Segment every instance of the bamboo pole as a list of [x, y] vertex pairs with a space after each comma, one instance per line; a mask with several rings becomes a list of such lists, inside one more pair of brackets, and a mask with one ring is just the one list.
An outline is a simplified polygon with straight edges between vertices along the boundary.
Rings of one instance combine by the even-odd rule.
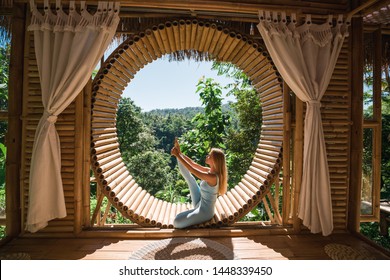
[[163, 201], [161, 209], [159, 212], [159, 214], [156, 221], [156, 225], [157, 227], [161, 227], [162, 226], [162, 222], [163, 220], [168, 207], [168, 205], [167, 201]]
[[132, 216], [136, 219], [137, 219], [138, 215], [136, 211], [136, 210], [142, 202], [145, 197], [146, 195], [147, 197], [147, 191], [143, 189], [142, 189], [139, 194], [138, 194], [133, 202], [128, 208], [127, 213]]
[[223, 212], [226, 216], [227, 217], [226, 224], [228, 221], [232, 221], [234, 218], [234, 211], [231, 210], [228, 205], [224, 199], [224, 196], [219, 196], [217, 200], [218, 200], [222, 208]]
[[139, 211], [140, 215], [139, 213], [138, 219], [142, 224], [145, 220], [146, 215], [149, 210], [150, 210], [153, 203], [156, 199], [155, 197], [151, 196], [150, 195], [145, 205], [141, 211]]
[[135, 204], [138, 205], [135, 209], [134, 207], [134, 211], [131, 212], [131, 208], [127, 213], [129, 213], [129, 212], [134, 214], [132, 214], [135, 219], [139, 220], [140, 216], [141, 213], [148, 201], [151, 196], [150, 193], [146, 192], [144, 196], [142, 198], [138, 198], [139, 201], [136, 201]]
[[267, 200], [266, 201], [266, 197], [263, 197], [262, 199], [264, 207], [265, 207], [268, 217], [269, 216], [271, 223], [275, 223], [275, 219], [274, 216], [273, 216], [271, 211]]
[[186, 33], [185, 40], [185, 49], [187, 49], [187, 50], [191, 48], [191, 43], [192, 27], [192, 21], [190, 20], [186, 20], [185, 23], [185, 35]]
[[283, 201], [282, 210], [283, 218], [282, 220], [284, 225], [288, 223], [290, 217], [292, 201], [291, 192], [291, 178], [290, 171], [291, 173], [290, 158], [290, 154], [291, 150], [290, 146], [291, 132], [291, 110], [290, 97], [289, 92], [290, 92], [289, 88], [285, 82], [283, 88], [283, 103], [284, 125], [283, 154]]
[[257, 48], [258, 46], [257, 44], [250, 40], [248, 40], [247, 43], [247, 45], [242, 49], [246, 51], [243, 54], [241, 51], [237, 54], [239, 55], [242, 54], [241, 57], [238, 58], [238, 57], [233, 58], [233, 60], [236, 60], [237, 59], [236, 65], [237, 65], [242, 69], [256, 57], [253, 54]]
[[[120, 199], [118, 196], [122, 193], [127, 191], [128, 190], [128, 186], [130, 183], [130, 182], [134, 181], [133, 177], [127, 172], [125, 172], [126, 176], [124, 179], [117, 184], [112, 186], [110, 186], [110, 190], [109, 191], [106, 187], [106, 191], [110, 192], [108, 193], [109, 197]], [[115, 200], [114, 198], [114, 202], [118, 202]]]
[[186, 34], [186, 21], [184, 19], [180, 19], [182, 20], [179, 20], [179, 30], [180, 46], [179, 50], [185, 50]]
[[229, 55], [231, 53], [227, 53], [230, 48], [235, 40], [235, 39], [237, 35], [235, 32], [230, 31], [227, 36], [225, 41], [221, 48], [221, 49], [218, 55], [221, 61], [224, 61], [224, 57]]
[[226, 195], [227, 195], [227, 199], [231, 202], [236, 210], [235, 216], [237, 216], [243, 212], [243, 205], [241, 204], [246, 204], [245, 201], [242, 200], [242, 203], [240, 203], [230, 190]]
[[275, 197], [274, 199], [270, 193], [269, 191], [267, 194], [267, 196], [268, 198], [272, 207], [274, 210], [274, 219], [277, 223], [281, 225], [282, 223], [282, 219], [280, 215], [279, 210], [275, 201]]
[[209, 50], [209, 53], [213, 54], [215, 57], [215, 49], [217, 45], [218, 40], [219, 41], [222, 34], [223, 27], [219, 25], [218, 24], [214, 33], [214, 35], [211, 42]]
[[[91, 148], [96, 148], [111, 144], [119, 142], [118, 141], [118, 137], [113, 137], [115, 138], [110, 138], [98, 140], [95, 141], [90, 144]], [[96, 121], [96, 118], [95, 119]]]
[[122, 201], [123, 203], [123, 209], [126, 213], [132, 206], [134, 202], [143, 190], [138, 184], [134, 184], [138, 186], [137, 187], [134, 192], [135, 193], [129, 194], [127, 193], [125, 197], [124, 197]]
[[[119, 63], [121, 68], [128, 73], [128, 75], [132, 76], [133, 78], [136, 73], [137, 73], [137, 69], [132, 67], [134, 66], [133, 65], [125, 59], [123, 55], [122, 55], [124, 51], [125, 50], [121, 49], [119, 50], [118, 50], [114, 57], [115, 59], [115, 63]], [[153, 47], [152, 48], [153, 50]]]
[[[228, 207], [228, 213], [231, 213], [231, 214], [229, 214], [229, 220], [231, 221], [236, 217], [238, 216], [240, 207], [239, 205], [237, 208], [233, 201], [231, 201], [227, 195], [226, 193], [225, 195], [221, 196], [223, 200], [225, 207]], [[233, 199], [234, 201], [234, 196]], [[231, 215], [232, 213], [232, 216]]]
[[190, 44], [189, 48], [191, 49], [195, 49], [195, 42], [197, 31], [198, 26], [198, 22], [195, 18], [193, 21], [192, 19], [191, 26], [191, 31]]
[[236, 65], [240, 68], [242, 69], [240, 64], [238, 64], [238, 62], [246, 58], [248, 54], [248, 52], [253, 50], [254, 51], [253, 45], [253, 41], [251, 40], [247, 40], [243, 47], [238, 51], [236, 55], [231, 58], [231, 62]]
[[224, 47], [225, 42], [227, 39], [229, 35], [229, 30], [226, 28], [225, 27], [222, 31], [220, 36], [215, 47], [215, 51], [214, 49], [213, 54], [214, 55], [219, 59], [220, 59], [219, 54], [221, 52], [223, 45]]
[[[95, 223], [95, 221], [98, 221], [98, 225], [100, 225], [100, 219], [97, 220], [97, 216], [100, 215], [100, 208], [104, 197], [103, 193], [99, 193], [98, 195], [97, 193], [97, 201], [96, 206], [91, 219], [91, 225], [93, 226]], [[99, 186], [98, 184], [98, 189], [100, 189]]]
[[363, 42], [363, 22], [361, 18], [357, 19], [353, 19], [352, 26], [352, 47], [353, 45], [351, 57], [354, 67], [354, 71], [351, 71], [351, 90], [354, 94], [351, 95], [351, 120], [353, 123], [351, 127], [350, 138], [351, 136], [351, 150], [349, 162], [350, 162], [350, 176], [348, 202], [348, 219], [347, 228], [352, 232], [359, 232], [360, 224], [360, 207], [361, 195], [362, 173], [362, 162], [363, 140], [363, 80], [363, 59], [364, 55]]
[[[240, 190], [244, 191], [252, 200], [252, 201], [256, 201], [257, 199], [258, 193], [257, 195], [258, 189], [258, 188], [251, 185], [248, 181], [243, 178], [238, 184]], [[238, 192], [238, 189], [237, 190]]]
[[[241, 205], [242, 209], [243, 210], [247, 209], [249, 204], [248, 200], [249, 198], [251, 202], [252, 200], [248, 195], [244, 196], [243, 193], [241, 196], [236, 189], [238, 188], [236, 187], [235, 187], [231, 189], [229, 193], [230, 194], [238, 201], [239, 205]], [[246, 202], [245, 200], [246, 198]]]
[[150, 55], [152, 61], [156, 60], [158, 57], [155, 52], [155, 51], [152, 46], [149, 40], [146, 35], [146, 32], [140, 32], [139, 35], [140, 39], [140, 43], [144, 44], [143, 45], [145, 49], [146, 47], [146, 52], [149, 56]]
[[115, 188], [119, 189], [117, 187], [119, 184], [120, 186], [124, 179], [125, 181], [129, 175], [129, 173], [126, 169], [124, 172], [120, 174], [114, 179], [106, 185], [103, 185], [106, 192], [109, 193]]
[[102, 218], [100, 220], [100, 225], [105, 225], [105, 222], [106, 220], [111, 207], [111, 202], [109, 201], [108, 200], [105, 211]]
[[150, 222], [152, 218], [152, 217], [155, 212], [157, 205], [160, 200], [155, 198], [154, 198], [153, 202], [149, 210], [145, 216], [145, 222], [146, 224], [150, 224]]
[[133, 52], [132, 47], [134, 45], [134, 41], [133, 40], [129, 40], [128, 43], [123, 46], [124, 53], [129, 59], [130, 57], [131, 64], [135, 66], [132, 67], [135, 67], [141, 70], [146, 63], [146, 61], [141, 57], [139, 57]]
[[[131, 71], [135, 72], [135, 73], [140, 70], [143, 66], [137, 61], [133, 59], [127, 51], [130, 45], [126, 44], [119, 50], [118, 49], [118, 53], [122, 58], [123, 56], [124, 61], [125, 61], [130, 65]], [[132, 53], [131, 55], [133, 55]]]
[[111, 175], [106, 177], [102, 180], [101, 181], [103, 186], [105, 187], [109, 185], [113, 182], [125, 172], [127, 171], [126, 166], [124, 166], [122, 167]]
[[203, 31], [201, 37], [200, 43], [199, 44], [199, 48], [198, 48], [201, 52], [205, 51], [205, 47], [206, 41], [208, 37], [208, 35], [210, 31], [210, 24], [211, 23], [207, 22], [205, 23], [204, 24]]
[[222, 59], [224, 61], [231, 61], [228, 58], [234, 53], [237, 48], [237, 47], [242, 40], [242, 38], [243, 38], [241, 34], [237, 34], [233, 33], [235, 34], [233, 42], [230, 45], [225, 53], [223, 54]]
[[222, 225], [223, 223], [227, 223], [228, 219], [227, 215], [224, 210], [219, 200], [217, 200], [217, 202], [215, 204], [216, 211], [216, 215], [219, 221], [217, 221], [217, 224]]
[[207, 39], [206, 39], [203, 47], [202, 50], [209, 52], [214, 35], [215, 37], [216, 28], [217, 30], [217, 25], [215, 23], [211, 23], [213, 24], [210, 24], [209, 29], [207, 36]]
[[259, 55], [260, 60], [261, 58], [260, 62], [255, 65], [254, 64], [252, 68], [248, 68], [246, 72], [247, 76], [251, 78], [251, 80], [255, 77], [257, 76], [257, 72], [265, 68], [265, 69], [269, 69], [271, 67], [270, 63], [264, 54], [263, 53]]
[[153, 61], [152, 57], [150, 55], [144, 46], [143, 45], [141, 40], [140, 42], [140, 37], [137, 35], [136, 34], [133, 38], [133, 42], [135, 42], [131, 45], [130, 45], [129, 49], [131, 49], [140, 61], [145, 65]]
[[162, 224], [162, 228], [168, 228], [169, 226], [169, 222], [170, 214], [172, 207], [173, 204], [172, 203], [168, 203], [167, 206], [166, 212], [165, 213], [161, 220]]
[[74, 146], [75, 150], [74, 159], [74, 165], [80, 167], [75, 169], [74, 176], [74, 205], [75, 211], [74, 228], [74, 232], [76, 235], [81, 232], [82, 228], [83, 218], [83, 168], [83, 151], [86, 147], [84, 144], [84, 117], [83, 119], [84, 111], [83, 113], [84, 105], [84, 96], [88, 83], [80, 94], [76, 97], [75, 102], [76, 109], [75, 118], [75, 129]]
[[196, 37], [195, 35], [194, 45], [194, 49], [196, 50], [200, 50], [199, 48], [203, 32], [204, 28], [204, 24], [205, 25], [203, 21], [199, 21], [197, 24]]
[[119, 147], [119, 143], [112, 143], [114, 144], [103, 145], [105, 146], [96, 147], [92, 148], [91, 153], [93, 154], [98, 153], [102, 153], [110, 150], [115, 149]]
[[101, 164], [97, 169], [96, 167], [96, 171], [98, 174], [99, 179], [107, 178], [108, 177], [113, 174], [118, 170], [125, 166], [124, 162], [120, 159], [118, 159], [113, 162], [108, 163], [103, 166]]
[[173, 222], [177, 214], [176, 215], [177, 211], [177, 207], [178, 208], [176, 203], [173, 203], [172, 205], [169, 221], [168, 228], [173, 228]]
[[162, 53], [157, 40], [154, 33], [152, 29], [146, 29], [145, 33], [146, 37], [146, 38], [149, 42], [153, 51], [155, 52], [155, 56], [159, 58], [162, 56]]
[[175, 51], [177, 51], [181, 50], [181, 46], [180, 45], [181, 41], [180, 37], [179, 22], [175, 20], [173, 21], [172, 22], [173, 31], [175, 47]]
[[[167, 53], [167, 50], [165, 48], [160, 32], [160, 25], [158, 26], [154, 25], [156, 26], [152, 26], [152, 31], [155, 39], [158, 45], [158, 49], [162, 51], [160, 52], [163, 54]], [[163, 24], [161, 27], [163, 28]]]
[[162, 200], [158, 200], [158, 201], [155, 212], [153, 213], [150, 223], [151, 225], [155, 226], [157, 221], [163, 205], [163, 201]]
[[175, 52], [176, 50], [175, 40], [173, 26], [172, 22], [168, 21], [166, 22], [165, 23], [165, 27], [166, 33], [168, 37], [168, 43], [170, 48], [170, 52]]
[[163, 24], [159, 24], [158, 27], [158, 31], [162, 40], [163, 46], [164, 44], [165, 53], [171, 53], [172, 51], [170, 47], [169, 41], [167, 33], [166, 26]]

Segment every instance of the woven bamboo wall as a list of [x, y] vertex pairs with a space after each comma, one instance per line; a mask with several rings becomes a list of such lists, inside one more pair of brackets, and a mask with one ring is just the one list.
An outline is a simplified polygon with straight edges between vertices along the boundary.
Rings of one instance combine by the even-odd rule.
[[346, 38], [335, 68], [330, 84], [322, 100], [322, 105], [321, 110], [328, 157], [328, 161], [330, 176], [333, 211], [334, 225], [335, 229], [345, 229], [347, 220], [347, 209], [349, 178], [349, 161], [351, 116], [350, 107], [351, 100], [350, 95], [350, 70], [349, 43], [349, 38]]
[[[25, 55], [24, 88], [23, 104], [22, 159], [21, 173], [22, 201], [22, 225], [24, 226], [27, 216], [28, 202], [29, 180], [29, 174], [35, 130], [43, 113], [43, 109], [38, 69], [35, 57], [33, 33], [26, 33]], [[58, 116], [58, 120], [56, 126], [61, 142], [62, 176], [67, 213], [67, 217], [63, 219], [50, 221], [48, 226], [40, 232], [50, 232], [73, 233], [74, 229], [75, 211], [74, 203], [75, 199], [75, 173], [78, 167], [75, 166], [75, 145], [76, 139], [75, 135], [76, 127], [76, 104], [74, 101], [63, 113]]]
[[[349, 55], [349, 39], [345, 42], [328, 89], [322, 101], [322, 115], [329, 161], [334, 220], [335, 229], [346, 229], [349, 173], [348, 161], [349, 157], [350, 112]], [[75, 165], [76, 151], [76, 144], [79, 140], [76, 135], [76, 113], [77, 102], [73, 102], [59, 117], [56, 125], [61, 141], [62, 163], [62, 173], [66, 205], [68, 216], [63, 219], [49, 222], [49, 226], [41, 231], [50, 234], [59, 233], [72, 234], [75, 230], [77, 213], [74, 201], [82, 199], [78, 196], [79, 187], [75, 181], [79, 167]], [[28, 202], [28, 181], [32, 147], [35, 130], [43, 110], [41, 102], [41, 93], [37, 65], [35, 59], [33, 39], [32, 34], [26, 33], [25, 58], [24, 92], [23, 105], [23, 138], [21, 175], [23, 226], [26, 219]], [[172, 49], [182, 49], [196, 43], [199, 50], [204, 49], [206, 45], [212, 44], [213, 37], [193, 38], [194, 42], [169, 40], [169, 36], [175, 36], [175, 32], [184, 32], [179, 28], [172, 26], [172, 33], [166, 33], [167, 40], [153, 42], [159, 47], [149, 45], [154, 51], [139, 49], [145, 51], [143, 55], [132, 53], [133, 66], [141, 66], [151, 62], [161, 55], [158, 50], [160, 48], [166, 52]], [[138, 69], [128, 69], [125, 76], [118, 80], [120, 87], [124, 86]], [[268, 118], [269, 125], [280, 125], [282, 113], [275, 108], [276, 119]], [[232, 45], [217, 45], [218, 52], [227, 52], [227, 47]], [[102, 114], [113, 114], [115, 109], [108, 106]], [[150, 36], [154, 32], [163, 32], [168, 29], [162, 28], [145, 35]], [[242, 68], [246, 68], [246, 72], [251, 72], [248, 67], [252, 65], [246, 65], [241, 61]], [[178, 45], [170, 45], [173, 41]], [[230, 49], [228, 53], [235, 53]], [[84, 150], [90, 146], [83, 146]], [[102, 105], [107, 103], [101, 100]], [[141, 35], [140, 40], [145, 40]], [[268, 140], [266, 135], [263, 140]], [[84, 127], [85, 130], [91, 127]], [[150, 54], [149, 58], [146, 54]]]

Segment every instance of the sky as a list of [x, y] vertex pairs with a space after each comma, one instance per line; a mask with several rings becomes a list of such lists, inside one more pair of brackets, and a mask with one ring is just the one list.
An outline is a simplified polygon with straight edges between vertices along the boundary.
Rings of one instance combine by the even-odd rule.
[[[196, 86], [199, 80], [204, 76], [208, 78], [212, 78], [223, 87], [234, 80], [223, 76], [218, 76], [216, 70], [211, 70], [212, 62], [198, 62], [191, 60], [187, 60], [179, 62], [169, 62], [167, 58], [161, 58], [148, 64], [138, 71], [133, 80], [132, 79], [123, 92], [122, 97], [130, 97], [137, 106], [141, 107], [144, 112], [156, 109], [193, 107], [201, 106], [199, 96], [196, 92]], [[223, 90], [224, 97], [223, 104], [235, 99], [232, 97], [226, 97], [227, 90]]]

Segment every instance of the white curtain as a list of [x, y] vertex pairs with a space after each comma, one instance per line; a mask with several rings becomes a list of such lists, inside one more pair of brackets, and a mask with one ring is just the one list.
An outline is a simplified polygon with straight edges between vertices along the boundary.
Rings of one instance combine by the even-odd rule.
[[331, 234], [333, 230], [333, 220], [329, 173], [320, 109], [321, 105], [320, 101], [328, 86], [341, 48], [348, 29], [341, 16], [338, 17], [337, 23], [334, 27], [331, 15], [325, 23], [320, 25], [312, 23], [310, 15], [306, 16], [305, 22], [298, 27], [296, 17], [293, 13], [288, 21], [285, 11], [278, 15], [276, 12], [260, 11], [258, 28], [270, 55], [281, 76], [291, 89], [307, 106], [304, 128], [303, 176], [299, 200], [298, 216], [313, 234], [321, 232], [325, 236]]
[[29, 184], [29, 199], [26, 229], [31, 232], [35, 232], [47, 226], [49, 220], [67, 216], [61, 174], [61, 157], [60, 142], [55, 125], [58, 116], [75, 98], [79, 94], [90, 78], [93, 71], [109, 44], [112, 40], [119, 22], [119, 3], [107, 2], [99, 2], [97, 10], [93, 15], [88, 12], [84, 0], [80, 4], [80, 11], [78, 12], [74, 1], [69, 2], [69, 13], [64, 13], [59, 0], [56, 1], [56, 11], [52, 13], [48, 0], [44, 0], [44, 14], [40, 13], [34, 3], [30, 2], [32, 14], [31, 24], [28, 29], [34, 33], [35, 50], [42, 91], [42, 100], [44, 108], [44, 112], [36, 131], [31, 162]]

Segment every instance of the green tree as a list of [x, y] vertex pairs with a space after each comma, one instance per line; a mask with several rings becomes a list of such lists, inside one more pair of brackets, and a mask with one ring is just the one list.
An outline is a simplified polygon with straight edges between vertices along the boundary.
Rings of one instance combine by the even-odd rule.
[[172, 183], [172, 179], [171, 168], [169, 167], [170, 155], [160, 151], [154, 150], [150, 150], [145, 152], [135, 155], [129, 158], [127, 165], [129, 171], [135, 179], [138, 184], [144, 189], [154, 195], [156, 193], [161, 190], [166, 186]]
[[199, 93], [201, 102], [204, 107], [204, 113], [199, 113], [192, 119], [192, 123], [196, 126], [194, 128], [183, 135], [181, 139], [182, 149], [185, 153], [199, 163], [204, 164], [205, 157], [213, 147], [220, 148], [226, 148], [224, 141], [226, 134], [225, 126], [230, 124], [230, 117], [222, 112], [222, 90], [221, 86], [210, 78], [201, 78], [198, 83], [196, 92]]
[[238, 100], [230, 105], [235, 114], [235, 120], [227, 130], [226, 145], [228, 163], [229, 177], [229, 185], [234, 186], [240, 181], [242, 176], [248, 169], [252, 161], [259, 140], [262, 122], [262, 109], [258, 94], [252, 87], [250, 79], [239, 69], [230, 63], [214, 62], [213, 69], [218, 71], [218, 75], [223, 75], [232, 79], [234, 82], [228, 85], [229, 90], [228, 95], [232, 95]]
[[157, 139], [153, 135], [149, 127], [144, 124], [142, 120], [141, 113], [141, 108], [135, 105], [133, 101], [129, 98], [122, 98], [119, 103], [118, 107], [117, 116], [117, 121], [116, 125], [117, 129], [118, 140], [122, 154], [122, 155], [128, 158], [139, 153], [153, 149], [157, 143]]

